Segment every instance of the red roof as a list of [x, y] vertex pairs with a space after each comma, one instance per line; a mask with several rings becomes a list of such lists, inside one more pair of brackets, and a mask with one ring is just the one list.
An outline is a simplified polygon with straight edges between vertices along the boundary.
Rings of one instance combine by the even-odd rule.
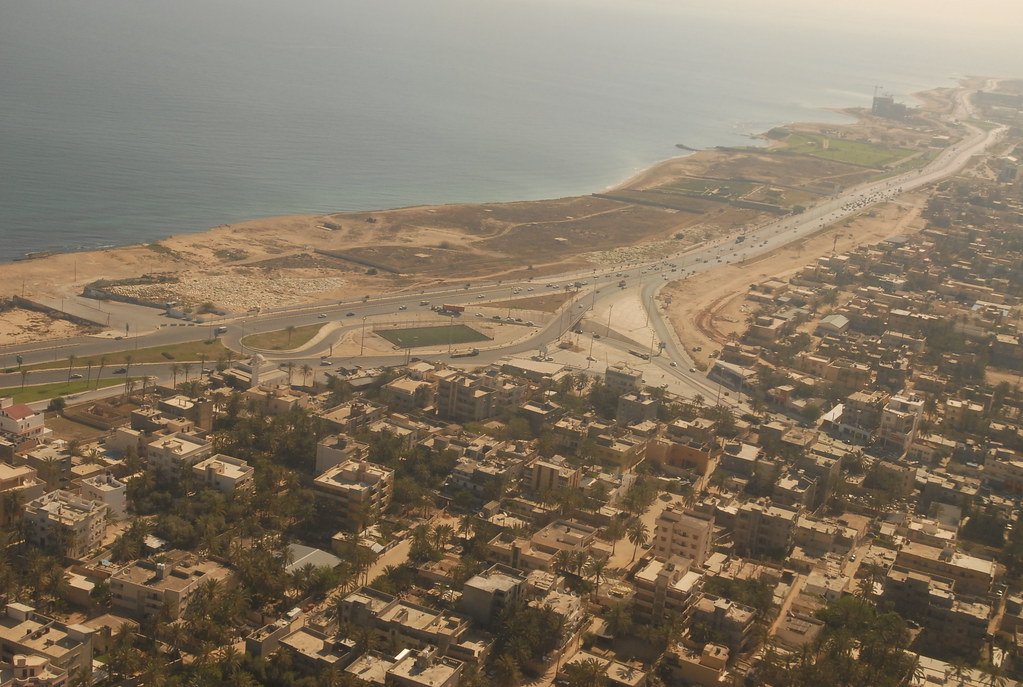
[[22, 420], [36, 414], [37, 413], [26, 404], [15, 404], [0, 410], [5, 415], [15, 420]]

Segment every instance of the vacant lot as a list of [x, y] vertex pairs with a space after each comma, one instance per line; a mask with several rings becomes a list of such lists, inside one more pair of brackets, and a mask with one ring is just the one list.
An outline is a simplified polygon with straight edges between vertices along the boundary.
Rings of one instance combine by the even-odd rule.
[[575, 294], [564, 292], [556, 292], [540, 295], [485, 303], [486, 307], [494, 308], [524, 310], [546, 312], [555, 312]]
[[911, 155], [914, 151], [902, 148], [890, 148], [863, 142], [834, 138], [818, 134], [804, 133], [793, 133], [785, 140], [786, 150], [824, 159], [870, 167], [881, 168], [899, 161]]
[[243, 338], [240, 342], [247, 347], [266, 350], [288, 350], [297, 348], [309, 342], [321, 329], [322, 325], [317, 324], [298, 327], [289, 330], [279, 330], [250, 335]]
[[476, 342], [491, 340], [487, 336], [466, 325], [460, 324], [383, 330], [375, 330], [374, 333], [400, 348], [412, 348]]

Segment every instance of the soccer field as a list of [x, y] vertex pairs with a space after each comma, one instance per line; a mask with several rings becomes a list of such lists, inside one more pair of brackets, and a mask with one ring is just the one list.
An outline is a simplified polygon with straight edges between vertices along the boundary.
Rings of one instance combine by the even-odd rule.
[[375, 330], [374, 333], [400, 348], [410, 348], [427, 347], [451, 344], [459, 344], [491, 340], [490, 338], [467, 325], [449, 325], [380, 330]]

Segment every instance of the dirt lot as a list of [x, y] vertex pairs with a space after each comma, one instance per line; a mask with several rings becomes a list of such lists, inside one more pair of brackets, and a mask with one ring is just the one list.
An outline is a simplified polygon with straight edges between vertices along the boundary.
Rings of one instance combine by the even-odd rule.
[[[669, 318], [683, 345], [698, 362], [709, 363], [711, 354], [732, 337], [737, 337], [745, 330], [751, 307], [744, 298], [751, 284], [772, 277], [786, 277], [832, 251], [834, 245], [839, 253], [864, 244], [876, 243], [892, 236], [920, 231], [927, 223], [919, 216], [926, 198], [924, 194], [906, 195], [900, 202], [878, 206], [874, 217], [862, 216], [848, 220], [828, 230], [741, 265], [725, 265], [700, 274], [698, 279], [671, 283], [662, 290], [661, 299], [667, 306]], [[696, 346], [703, 350], [694, 353]]]
[[0, 343], [7, 344], [22, 343], [41, 340], [72, 337], [87, 333], [88, 329], [65, 320], [54, 319], [45, 314], [30, 310], [18, 308], [13, 308], [0, 312]]

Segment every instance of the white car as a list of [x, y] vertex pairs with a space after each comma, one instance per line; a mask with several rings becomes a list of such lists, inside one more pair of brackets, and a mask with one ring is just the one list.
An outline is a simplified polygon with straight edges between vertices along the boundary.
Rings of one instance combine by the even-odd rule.
[[327, 317], [328, 316], [324, 313], [319, 313], [317, 316], [318, 319], [326, 319]]

